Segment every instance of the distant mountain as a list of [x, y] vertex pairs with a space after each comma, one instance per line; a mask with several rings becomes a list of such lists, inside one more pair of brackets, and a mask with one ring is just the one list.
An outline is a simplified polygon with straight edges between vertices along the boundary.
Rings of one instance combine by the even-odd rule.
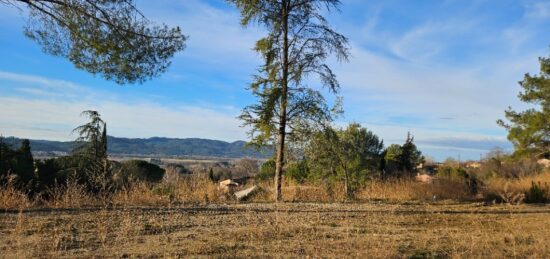
[[[271, 156], [272, 152], [268, 149], [259, 152], [252, 148], [246, 146], [246, 142], [242, 141], [228, 142], [216, 140], [193, 138], [187, 138], [183, 139], [155, 137], [144, 139], [137, 138], [133, 139], [108, 136], [108, 149], [110, 154], [119, 155], [167, 156], [184, 156], [207, 157], [220, 157], [233, 158], [246, 157], [265, 158]], [[73, 141], [66, 141], [30, 140], [32, 152], [39, 153], [61, 154], [70, 152], [79, 145]], [[8, 137], [3, 140], [17, 148], [20, 144], [22, 139], [13, 137]]]

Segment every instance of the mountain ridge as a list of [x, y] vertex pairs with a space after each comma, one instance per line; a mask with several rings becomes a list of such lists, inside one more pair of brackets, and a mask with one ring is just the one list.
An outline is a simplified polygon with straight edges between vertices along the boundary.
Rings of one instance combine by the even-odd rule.
[[[108, 136], [108, 150], [110, 154], [115, 155], [171, 156], [194, 156], [213, 157], [236, 158], [244, 157], [265, 158], [269, 157], [273, 152], [268, 148], [264, 148], [259, 151], [251, 147], [246, 146], [246, 142], [240, 140], [231, 142], [201, 138], [175, 138], [161, 137], [139, 138], [129, 138]], [[33, 153], [69, 154], [74, 148], [78, 146], [78, 142], [74, 141], [58, 141], [34, 139], [29, 139]], [[20, 144], [23, 138], [13, 137], [5, 137], [3, 141], [17, 148]]]

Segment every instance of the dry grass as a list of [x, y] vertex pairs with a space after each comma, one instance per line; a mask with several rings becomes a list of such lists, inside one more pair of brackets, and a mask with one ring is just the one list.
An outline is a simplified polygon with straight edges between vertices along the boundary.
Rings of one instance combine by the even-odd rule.
[[0, 209], [9, 210], [18, 210], [25, 209], [31, 207], [32, 203], [28, 198], [27, 194], [21, 191], [13, 185], [11, 180], [9, 180], [4, 184], [0, 186]]
[[[424, 184], [410, 180], [372, 181], [358, 190], [354, 200], [346, 202], [341, 184], [326, 185], [312, 184], [299, 185], [286, 181], [283, 189], [285, 204], [266, 203], [272, 200], [272, 182], [261, 183], [262, 191], [247, 204], [240, 204], [226, 199], [215, 184], [204, 177], [192, 177], [176, 183], [150, 184], [136, 183], [115, 193], [108, 203], [85, 192], [83, 187], [75, 183], [49, 191], [50, 200], [29, 201], [26, 195], [9, 184], [0, 189], [0, 205], [4, 210], [0, 215], [0, 257], [12, 258], [45, 257], [290, 257], [301, 257], [452, 258], [504, 257], [541, 258], [550, 255], [550, 246], [546, 245], [550, 230], [550, 205], [497, 205], [485, 206], [480, 203], [456, 203], [471, 200], [467, 187], [463, 182], [449, 179], [440, 179], [432, 184]], [[498, 192], [523, 193], [531, 188], [531, 182], [550, 182], [550, 173], [514, 180], [491, 179], [482, 190], [484, 195]]]
[[166, 207], [77, 210], [53, 210], [17, 213], [0, 213], [0, 255], [7, 258], [56, 257], [341, 257], [406, 258], [416, 256], [427, 258], [510, 258], [544, 258], [550, 254], [547, 238], [550, 234], [550, 206], [507, 205], [483, 206], [472, 204], [402, 204], [384, 205], [364, 203], [340, 204], [320, 204], [289, 203], [280, 205], [270, 204], [210, 205]]
[[[169, 205], [223, 203], [234, 202], [218, 190], [218, 185], [203, 176], [191, 176], [175, 183], [163, 183], [159, 184], [135, 183], [126, 188], [122, 188], [108, 198], [101, 198], [87, 193], [84, 187], [74, 182], [48, 190], [45, 196], [50, 198], [32, 200], [28, 199], [27, 195], [8, 183], [0, 189], [0, 209], [9, 210], [25, 209], [31, 207], [64, 208], [100, 207], [105, 205], [124, 206], [165, 206]], [[429, 202], [447, 200], [464, 202], [479, 201], [490, 201], [505, 202], [514, 204], [522, 202], [526, 192], [531, 188], [532, 182], [550, 185], [550, 172], [534, 176], [515, 179], [493, 178], [486, 181], [484, 185], [480, 186], [480, 194], [476, 196], [470, 195], [467, 185], [463, 181], [447, 178], [440, 178], [431, 184], [420, 183], [410, 179], [398, 179], [386, 181], [373, 180], [357, 190], [352, 200], [359, 202], [381, 201], [391, 203], [412, 201]], [[287, 202], [309, 202], [328, 203], [349, 201], [345, 196], [341, 182], [328, 185], [318, 184], [297, 184], [286, 180], [283, 185], [283, 199]], [[273, 198], [273, 188], [272, 181], [258, 183], [262, 190], [248, 202], [271, 202]]]
[[[525, 193], [527, 193], [531, 187], [533, 183], [538, 183], [544, 185], [550, 185], [550, 172], [546, 172], [541, 174], [525, 177], [514, 179], [496, 178], [492, 178], [486, 181], [486, 185], [483, 191], [483, 196], [487, 199], [499, 199], [509, 203], [521, 203], [525, 197]], [[546, 194], [550, 196], [550, 193]]]
[[468, 189], [466, 184], [462, 182], [444, 178], [441, 178], [431, 184], [418, 182], [411, 179], [399, 179], [387, 181], [382, 181], [376, 180], [371, 182], [357, 193], [357, 198], [360, 200], [378, 200], [395, 202], [396, 201], [409, 201], [414, 200], [425, 201], [444, 200], [467, 201], [472, 199], [468, 192]]

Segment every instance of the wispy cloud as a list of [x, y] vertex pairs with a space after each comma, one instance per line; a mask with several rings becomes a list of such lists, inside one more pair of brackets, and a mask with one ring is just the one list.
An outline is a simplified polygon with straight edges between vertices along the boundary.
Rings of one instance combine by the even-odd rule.
[[90, 88], [67, 81], [1, 71], [0, 76], [0, 81], [25, 84], [25, 87], [19, 87], [15, 89], [26, 94], [22, 96], [0, 96], [0, 102], [4, 108], [0, 110], [0, 134], [32, 138], [58, 139], [63, 140], [72, 139], [71, 130], [85, 121], [78, 115], [84, 110], [98, 110], [109, 124], [109, 133], [116, 136], [133, 137], [162, 136], [173, 137], [201, 137], [233, 141], [245, 139], [245, 130], [240, 127], [240, 123], [236, 118], [238, 110], [231, 106], [216, 106], [205, 104], [205, 106], [168, 106], [150, 101], [125, 101], [109, 93], [94, 91]]
[[526, 17], [534, 19], [546, 19], [550, 18], [550, 2], [546, 1], [530, 1], [525, 4], [525, 13]]
[[26, 74], [21, 74], [4, 71], [0, 71], [0, 80], [7, 80], [22, 83], [36, 84], [42, 87], [47, 87], [52, 89], [61, 90], [68, 90], [72, 91], [85, 89], [83, 87], [75, 83], [63, 80], [53, 79], [32, 75]]

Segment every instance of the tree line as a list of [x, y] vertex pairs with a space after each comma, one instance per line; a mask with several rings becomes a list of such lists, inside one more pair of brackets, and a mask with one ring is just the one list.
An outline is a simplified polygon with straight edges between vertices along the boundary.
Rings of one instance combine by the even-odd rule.
[[119, 189], [128, 187], [132, 183], [140, 181], [151, 182], [158, 182], [163, 179], [165, 170], [156, 165], [140, 160], [132, 160], [121, 162], [109, 160], [107, 145], [107, 125], [101, 118], [97, 111], [85, 111], [81, 114], [90, 120], [89, 122], [74, 129], [78, 136], [76, 140], [78, 144], [69, 155], [56, 158], [42, 159], [34, 159], [32, 154], [29, 140], [23, 140], [19, 149], [7, 144], [0, 136], [0, 185], [10, 184], [21, 190], [25, 191], [30, 197], [39, 197], [47, 199], [49, 194], [55, 189], [65, 187], [69, 182], [78, 184], [84, 187], [88, 192], [105, 197], [112, 194]]
[[[321, 182], [329, 185], [342, 181], [345, 194], [351, 199], [354, 192], [371, 179], [383, 179], [383, 180], [414, 176], [417, 171], [417, 166], [425, 160], [415, 144], [412, 135], [408, 134], [403, 145], [393, 144], [385, 148], [382, 140], [371, 131], [357, 123], [352, 123], [344, 128], [327, 127], [312, 134], [312, 138], [299, 147], [294, 147], [286, 151], [289, 155], [285, 162], [285, 177], [298, 183], [302, 183], [306, 181]], [[263, 163], [256, 179], [262, 181], [272, 179], [276, 171], [276, 162], [273, 158]]]

